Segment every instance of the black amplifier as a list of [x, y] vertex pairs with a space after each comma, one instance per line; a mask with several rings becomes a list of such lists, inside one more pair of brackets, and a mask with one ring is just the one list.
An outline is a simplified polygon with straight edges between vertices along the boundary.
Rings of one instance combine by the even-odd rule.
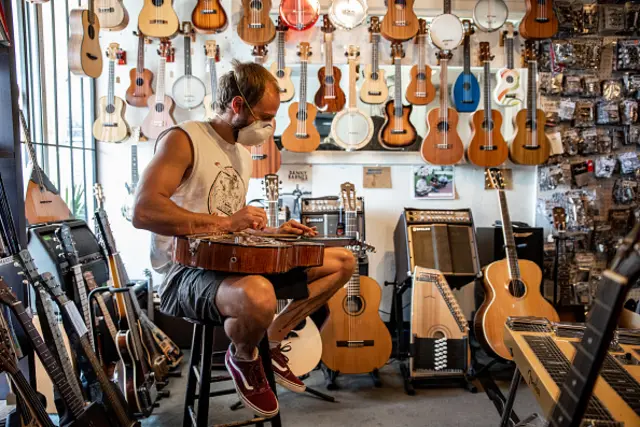
[[[336, 196], [329, 196], [317, 198], [303, 198], [301, 202], [301, 222], [305, 225], [312, 227], [317, 227], [318, 235], [322, 237], [333, 237], [339, 235], [338, 229], [340, 224], [343, 226], [345, 221], [344, 212], [340, 199]], [[364, 198], [358, 197], [356, 201], [357, 219], [357, 230], [362, 240], [366, 239], [366, 234], [364, 216]]]

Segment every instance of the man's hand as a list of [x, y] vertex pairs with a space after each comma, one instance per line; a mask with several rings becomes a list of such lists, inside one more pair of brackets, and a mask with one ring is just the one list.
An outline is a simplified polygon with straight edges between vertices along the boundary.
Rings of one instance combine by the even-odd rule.
[[262, 230], [264, 229], [267, 223], [267, 219], [265, 211], [261, 208], [250, 206], [245, 206], [230, 217], [229, 216], [230, 222], [229, 231], [231, 232], [242, 231], [247, 229]]
[[317, 235], [316, 227], [309, 227], [302, 224], [294, 220], [289, 220], [278, 228], [278, 233], [284, 234], [305, 235], [311, 237], [313, 237]]

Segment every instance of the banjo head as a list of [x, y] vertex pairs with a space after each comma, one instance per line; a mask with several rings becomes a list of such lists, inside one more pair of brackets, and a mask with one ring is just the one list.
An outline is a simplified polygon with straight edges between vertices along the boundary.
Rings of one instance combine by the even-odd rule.
[[371, 118], [365, 115], [357, 109], [347, 109], [336, 115], [332, 124], [331, 135], [335, 142], [341, 147], [348, 151], [361, 149], [369, 143], [373, 136], [373, 131], [374, 127]]
[[508, 17], [508, 8], [502, 0], [479, 0], [474, 8], [473, 17], [474, 22], [481, 31], [488, 32], [492, 32], [502, 28]]
[[464, 36], [464, 31], [463, 26], [460, 20], [456, 15], [450, 14], [443, 14], [436, 17], [431, 24], [429, 34], [430, 42], [436, 47], [441, 50], [451, 50], [456, 48], [462, 43]]
[[329, 18], [334, 25], [345, 30], [350, 30], [362, 24], [368, 16], [368, 7], [365, 1], [361, 0], [334, 0], [329, 11]]

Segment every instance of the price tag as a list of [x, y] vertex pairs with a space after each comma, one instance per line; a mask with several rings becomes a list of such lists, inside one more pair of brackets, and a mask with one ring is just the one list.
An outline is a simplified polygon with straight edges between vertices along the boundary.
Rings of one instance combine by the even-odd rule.
[[546, 134], [550, 142], [551, 146], [551, 155], [560, 155], [564, 153], [564, 149], [563, 147], [561, 133], [559, 132], [552, 132], [554, 133], [550, 133]]
[[72, 301], [68, 301], [68, 302], [64, 304], [64, 308], [66, 311], [77, 333], [81, 336], [83, 336], [88, 333], [88, 329], [75, 305]]

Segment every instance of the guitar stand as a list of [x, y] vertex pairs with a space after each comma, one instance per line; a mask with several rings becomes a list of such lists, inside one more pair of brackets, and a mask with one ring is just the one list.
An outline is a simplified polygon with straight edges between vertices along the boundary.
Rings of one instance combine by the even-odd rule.
[[[520, 380], [520, 374], [517, 367], [511, 362], [508, 363], [513, 365], [515, 369], [510, 388], [509, 397], [505, 397], [493, 378], [490, 372], [491, 367], [498, 363], [505, 362], [501, 359], [495, 358], [476, 372], [474, 379], [478, 380], [487, 396], [493, 403], [502, 418], [501, 422], [501, 426], [515, 426], [520, 423], [520, 419], [513, 409], [513, 404]], [[507, 418], [506, 414], [509, 414]]]
[[[327, 389], [332, 391], [337, 390], [340, 388], [336, 381], [340, 373], [339, 371], [334, 371], [330, 369], [323, 364], [321, 364], [322, 371], [325, 377], [325, 385]], [[372, 380], [375, 387], [378, 388], [382, 387], [382, 383], [380, 378], [378, 369], [374, 369], [374, 370], [368, 373]]]

